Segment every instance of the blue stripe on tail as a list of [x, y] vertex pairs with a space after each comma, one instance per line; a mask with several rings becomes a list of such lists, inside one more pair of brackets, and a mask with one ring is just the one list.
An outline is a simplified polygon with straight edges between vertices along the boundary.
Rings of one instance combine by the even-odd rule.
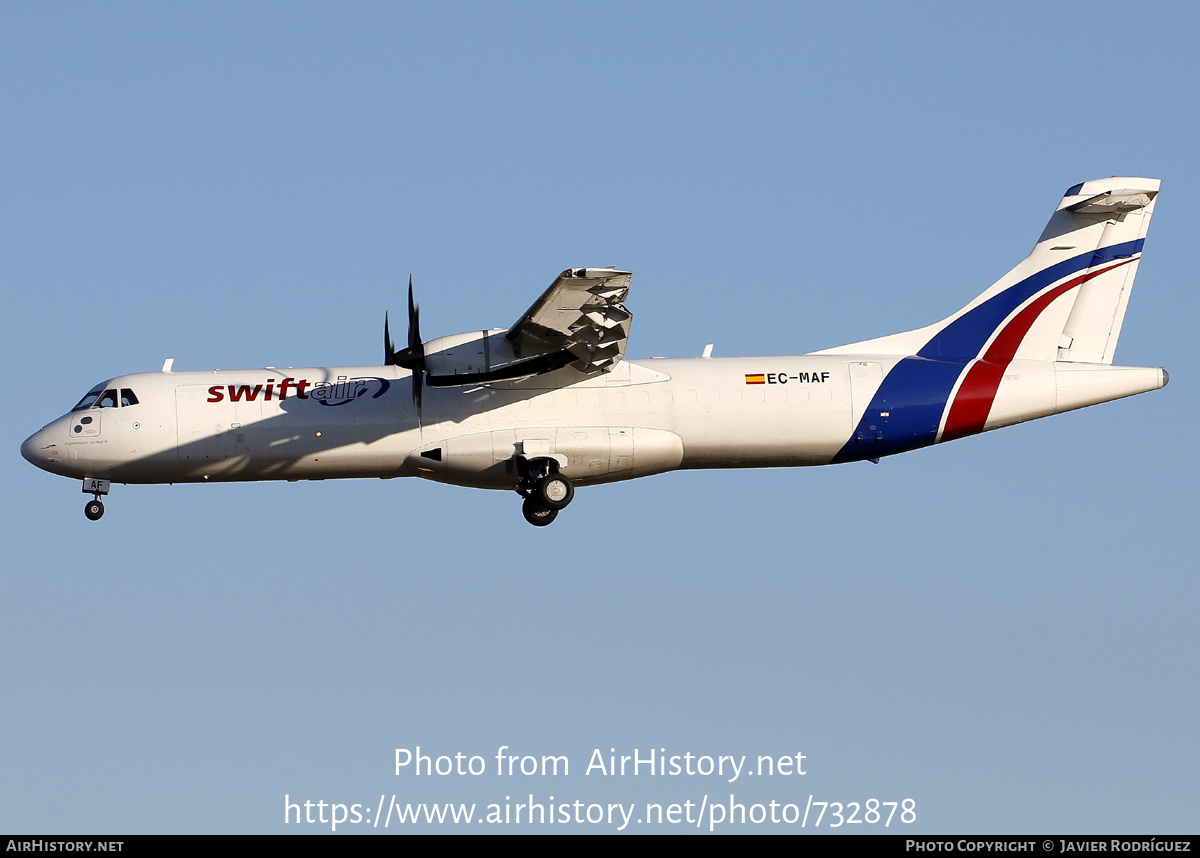
[[1046, 268], [1017, 283], [950, 323], [929, 341], [918, 353], [920, 357], [973, 359], [978, 356], [993, 333], [1014, 310], [1046, 287], [1070, 275], [1113, 260], [1131, 256], [1141, 251], [1145, 239], [1138, 239], [1076, 256]]
[[851, 437], [834, 458], [833, 462], [861, 460], [902, 452], [933, 444], [951, 392], [967, 364], [979, 355], [994, 332], [1019, 306], [1050, 285], [1075, 273], [1121, 258], [1127, 258], [1142, 251], [1144, 238], [1083, 253], [1041, 270], [1022, 280], [956, 319], [940, 331], [913, 357], [903, 358], [885, 377]]

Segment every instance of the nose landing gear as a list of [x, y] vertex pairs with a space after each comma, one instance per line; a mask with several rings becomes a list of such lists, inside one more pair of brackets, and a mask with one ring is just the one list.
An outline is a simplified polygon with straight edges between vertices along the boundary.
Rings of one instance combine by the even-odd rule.
[[84, 513], [86, 518], [91, 521], [98, 521], [104, 515], [104, 506], [100, 499], [102, 495], [106, 495], [110, 488], [110, 481], [106, 479], [90, 478], [83, 478], [82, 492], [93, 495], [93, 499], [85, 504]]
[[522, 513], [527, 521], [534, 526], [541, 527], [548, 525], [554, 521], [560, 511], [570, 503], [574, 494], [574, 486], [569, 478], [553, 469], [558, 463], [548, 459], [524, 460], [517, 459], [521, 466], [522, 478], [517, 490], [523, 497]]

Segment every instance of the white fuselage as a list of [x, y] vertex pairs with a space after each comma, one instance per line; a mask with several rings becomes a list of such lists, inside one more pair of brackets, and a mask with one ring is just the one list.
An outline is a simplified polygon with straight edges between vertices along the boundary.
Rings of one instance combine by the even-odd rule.
[[1111, 365], [1160, 185], [1154, 178], [1110, 177], [1068, 187], [1029, 256], [957, 312], [928, 326], [799, 356], [624, 360], [632, 315], [624, 305], [632, 274], [613, 268], [565, 269], [512, 328], [461, 333], [424, 342], [410, 283], [408, 348], [396, 349], [385, 315], [384, 366], [195, 372], [145, 373], [119, 377], [91, 389], [74, 409], [24, 441], [22, 455], [40, 468], [83, 480], [83, 490], [96, 496], [84, 514], [98, 520], [107, 484], [417, 476], [465, 486], [517, 490], [525, 499], [521, 510], [531, 525], [547, 525], [573, 498], [574, 487], [633, 478], [683, 468], [798, 466], [869, 460], [1162, 387], [1168, 377], [1162, 368]]
[[[553, 457], [576, 485], [609, 482], [678, 469], [814, 465], [876, 457], [934, 443], [935, 437], [905, 437], [903, 409], [928, 403], [876, 402], [877, 413], [868, 411], [883, 379], [902, 358], [895, 356], [810, 355], [781, 357], [624, 360], [610, 371], [564, 387], [538, 379], [473, 386], [425, 387], [419, 426], [408, 371], [395, 367], [339, 367], [133, 374], [112, 379], [105, 386], [136, 393], [137, 405], [75, 409], [28, 438], [21, 452], [39, 467], [65, 476], [99, 478], [121, 483], [148, 483], [414, 476], [481, 488], [514, 489], [519, 481], [513, 459], [521, 454]], [[1005, 375], [985, 430], [1156, 388], [1166, 383], [1162, 370], [1014, 360]]]

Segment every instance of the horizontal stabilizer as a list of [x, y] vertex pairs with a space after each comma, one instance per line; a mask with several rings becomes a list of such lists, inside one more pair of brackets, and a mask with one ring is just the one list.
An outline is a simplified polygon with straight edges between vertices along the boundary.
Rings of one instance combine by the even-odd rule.
[[1100, 194], [1065, 207], [1067, 211], [1079, 214], [1091, 214], [1112, 215], [1130, 212], [1148, 206], [1157, 194], [1157, 191], [1144, 191], [1125, 189]]

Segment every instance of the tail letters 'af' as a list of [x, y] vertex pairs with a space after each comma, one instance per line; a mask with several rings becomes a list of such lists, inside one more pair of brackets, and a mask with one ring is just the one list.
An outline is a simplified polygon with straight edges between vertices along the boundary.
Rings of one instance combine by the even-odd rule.
[[110, 484], [415, 476], [464, 486], [517, 491], [530, 524], [548, 525], [581, 487], [686, 468], [796, 466], [869, 460], [1158, 388], [1168, 381], [1164, 369], [1111, 365], [1159, 187], [1158, 180], [1117, 177], [1076, 184], [1067, 191], [1029, 257], [954, 315], [928, 327], [798, 356], [625, 360], [631, 315], [624, 305], [632, 274], [611, 268], [566, 269], [512, 327], [422, 340], [410, 282], [407, 347], [396, 349], [385, 322], [385, 360], [382, 366], [195, 372], [162, 371], [116, 377], [98, 384], [69, 412], [35, 433], [22, 446], [23, 457], [47, 471], [82, 480], [88, 518], [99, 519]]

